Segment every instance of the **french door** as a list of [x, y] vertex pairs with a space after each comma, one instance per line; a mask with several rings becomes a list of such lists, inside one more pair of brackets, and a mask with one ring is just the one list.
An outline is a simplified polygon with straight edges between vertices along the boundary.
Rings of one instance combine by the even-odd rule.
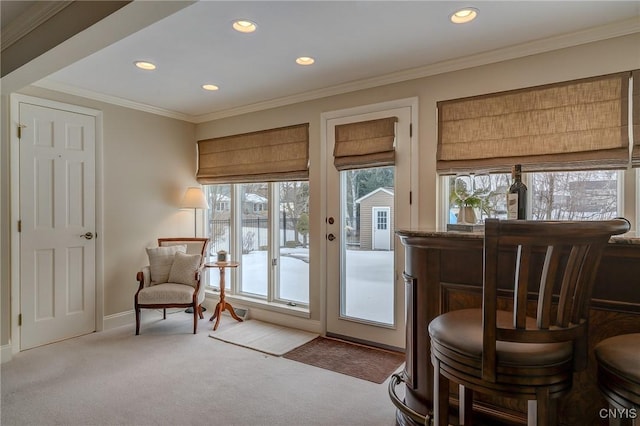
[[[385, 347], [405, 348], [405, 300], [402, 273], [404, 265], [404, 252], [393, 231], [399, 227], [409, 227], [411, 222], [410, 192], [411, 188], [411, 147], [410, 126], [412, 114], [410, 106], [330, 119], [326, 121], [326, 181], [327, 194], [326, 213], [327, 227], [326, 256], [327, 295], [326, 312], [326, 326], [327, 334], [362, 342], [366, 342]], [[336, 126], [344, 124], [373, 120], [396, 116], [395, 165], [382, 167], [365, 167], [357, 169], [338, 171], [333, 164]]]

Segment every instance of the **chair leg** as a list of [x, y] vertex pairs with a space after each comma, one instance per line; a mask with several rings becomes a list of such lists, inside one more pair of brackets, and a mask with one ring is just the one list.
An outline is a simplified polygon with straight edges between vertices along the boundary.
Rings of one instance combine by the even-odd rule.
[[136, 303], [135, 307], [136, 323], [136, 330], [135, 334], [138, 335], [139, 335], [140, 325], [140, 309], [138, 305]]
[[203, 310], [203, 308], [201, 304], [199, 305], [198, 306], [199, 318], [202, 319], [204, 319]]
[[440, 361], [432, 357], [434, 370], [434, 394], [433, 409], [434, 417], [433, 426], [448, 426], [449, 404], [449, 381], [447, 378], [440, 374]]
[[555, 426], [557, 423], [557, 400], [550, 397], [549, 388], [541, 388], [536, 393], [536, 400], [530, 400], [528, 403], [528, 426]]
[[193, 312], [194, 321], [194, 325], [193, 334], [196, 334], [197, 332], [198, 318], [200, 314], [201, 316], [199, 305], [194, 305]]
[[473, 390], [466, 387], [462, 385], [459, 385], [459, 425], [473, 425]]
[[163, 319], [166, 320], [166, 308], [163, 308]]

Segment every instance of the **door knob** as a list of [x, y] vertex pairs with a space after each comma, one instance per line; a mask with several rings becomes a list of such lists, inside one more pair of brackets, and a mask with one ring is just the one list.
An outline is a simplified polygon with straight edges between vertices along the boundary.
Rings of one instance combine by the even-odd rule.
[[333, 217], [329, 217], [327, 220], [328, 223], [330, 224], [334, 224], [334, 219]]
[[334, 234], [331, 233], [327, 235], [327, 239], [330, 241], [333, 241], [335, 238]]
[[90, 232], [86, 232], [86, 233], [81, 235], [81, 237], [86, 238], [84, 239], [91, 240], [94, 236], [94, 234]]

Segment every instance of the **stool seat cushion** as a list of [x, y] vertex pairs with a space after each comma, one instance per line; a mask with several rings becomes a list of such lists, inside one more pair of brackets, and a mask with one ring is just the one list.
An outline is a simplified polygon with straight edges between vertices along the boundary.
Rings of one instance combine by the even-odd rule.
[[[432, 339], [438, 344], [455, 351], [458, 362], [479, 368], [481, 364], [483, 343], [482, 318], [482, 309], [463, 309], [448, 312], [437, 317], [429, 324], [429, 333]], [[497, 341], [496, 352], [498, 364], [520, 370], [529, 367], [546, 367], [571, 362], [573, 351], [571, 342], [549, 343], [524, 343]], [[513, 322], [512, 313], [504, 311], [497, 311], [497, 324], [501, 327], [507, 327]], [[532, 318], [527, 318], [527, 323], [533, 326], [536, 321]]]
[[597, 344], [594, 350], [596, 358], [599, 364], [604, 366], [631, 382], [640, 385], [640, 333], [620, 335], [605, 339]]

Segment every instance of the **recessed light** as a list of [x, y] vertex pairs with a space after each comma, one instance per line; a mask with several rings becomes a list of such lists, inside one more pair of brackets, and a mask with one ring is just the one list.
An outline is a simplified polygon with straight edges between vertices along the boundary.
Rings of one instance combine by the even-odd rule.
[[205, 84], [201, 86], [204, 90], [213, 91], [219, 90], [219, 88], [217, 85], [209, 84]]
[[238, 20], [234, 21], [232, 25], [235, 30], [239, 32], [246, 33], [251, 33], [257, 30], [257, 24], [251, 21], [247, 20], [240, 19], [242, 20]]
[[466, 23], [470, 22], [476, 18], [478, 14], [478, 10], [474, 8], [465, 8], [457, 11], [453, 13], [450, 17], [451, 22], [458, 24]]
[[296, 63], [300, 65], [310, 65], [314, 63], [315, 62], [314, 58], [310, 57], [299, 57], [296, 59]]
[[154, 70], [156, 69], [156, 65], [150, 62], [144, 61], [136, 61], [135, 64], [135, 66], [141, 69], [146, 70]]

